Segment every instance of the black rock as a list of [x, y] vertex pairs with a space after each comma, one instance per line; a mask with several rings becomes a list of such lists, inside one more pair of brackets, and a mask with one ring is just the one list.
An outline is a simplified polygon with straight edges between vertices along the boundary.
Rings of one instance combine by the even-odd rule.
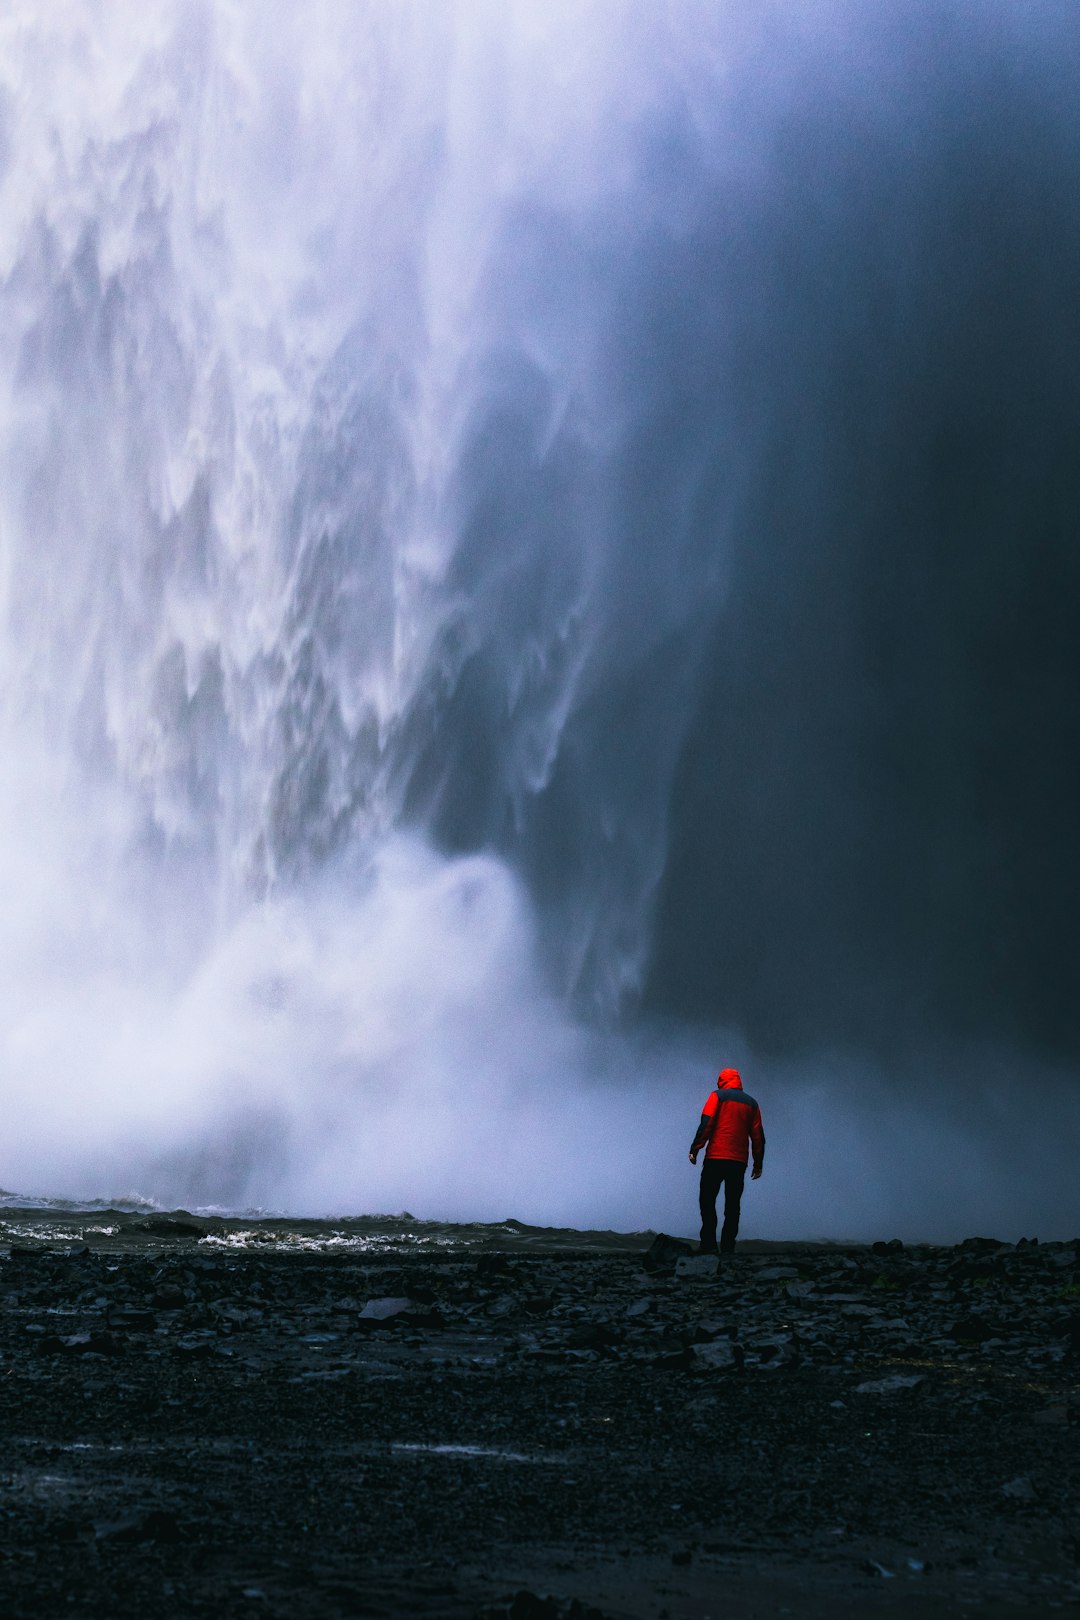
[[566, 1342], [569, 1347], [602, 1350], [618, 1343], [618, 1335], [603, 1323], [593, 1323], [585, 1322], [572, 1328], [567, 1337]]
[[191, 1359], [207, 1359], [215, 1353], [217, 1347], [212, 1339], [190, 1335], [178, 1340], [173, 1347], [173, 1354], [179, 1357]]
[[212, 1229], [212, 1223], [201, 1221], [186, 1212], [182, 1211], [175, 1214], [149, 1216], [132, 1224], [131, 1230], [149, 1235], [176, 1238], [188, 1238], [197, 1240], [207, 1236]]
[[65, 1347], [64, 1340], [58, 1335], [54, 1333], [36, 1339], [34, 1346], [34, 1352], [38, 1355], [47, 1355], [63, 1353]]
[[127, 1331], [147, 1332], [153, 1331], [156, 1326], [156, 1319], [152, 1312], [134, 1307], [115, 1307], [109, 1306], [106, 1313], [106, 1320], [109, 1328]]
[[476, 1271], [478, 1276], [488, 1276], [500, 1273], [505, 1273], [511, 1270], [511, 1263], [505, 1255], [498, 1253], [484, 1253], [479, 1256], [476, 1263]]
[[1080, 1314], [1075, 1314], [1059, 1323], [1053, 1336], [1067, 1338], [1069, 1342], [1069, 1349], [1074, 1352], [1080, 1352]]
[[568, 1601], [542, 1596], [523, 1589], [503, 1604], [481, 1611], [484, 1620], [608, 1620], [602, 1611], [575, 1598]]
[[111, 1333], [95, 1331], [60, 1336], [53, 1334], [47, 1335], [38, 1342], [36, 1348], [38, 1355], [61, 1354], [75, 1355], [92, 1354], [115, 1356], [124, 1353], [123, 1343]]
[[506, 1611], [509, 1620], [558, 1620], [558, 1607], [552, 1599], [539, 1596], [527, 1590], [521, 1590], [515, 1594]]
[[408, 1296], [395, 1296], [369, 1299], [359, 1314], [358, 1321], [363, 1327], [374, 1323], [381, 1324], [387, 1323], [412, 1311], [414, 1307], [413, 1299]]
[[959, 1343], [982, 1343], [988, 1338], [1000, 1336], [998, 1328], [984, 1319], [973, 1317], [966, 1317], [958, 1320], [949, 1330], [949, 1336]]
[[157, 1289], [152, 1297], [152, 1303], [156, 1308], [165, 1310], [181, 1308], [187, 1301], [187, 1297], [183, 1289], [174, 1284], [165, 1284]]
[[515, 1593], [510, 1601], [494, 1609], [484, 1610], [484, 1620], [523, 1620], [607, 1620], [601, 1609], [596, 1609], [590, 1604], [583, 1604], [577, 1596], [569, 1600], [556, 1597], [538, 1597], [535, 1592], [521, 1591]]
[[156, 1542], [166, 1544], [174, 1544], [182, 1539], [180, 1526], [172, 1513], [159, 1509], [137, 1510], [118, 1519], [109, 1521], [94, 1521], [95, 1539], [124, 1543]]
[[646, 1271], [653, 1272], [674, 1267], [679, 1258], [693, 1255], [695, 1251], [693, 1243], [661, 1233], [656, 1236], [642, 1259], [642, 1264]]

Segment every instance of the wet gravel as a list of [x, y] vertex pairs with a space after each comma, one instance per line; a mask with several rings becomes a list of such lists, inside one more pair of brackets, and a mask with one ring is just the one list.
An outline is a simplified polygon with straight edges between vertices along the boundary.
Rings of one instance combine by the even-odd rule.
[[290, 1247], [272, 1237], [231, 1248], [194, 1221], [187, 1230], [144, 1230], [109, 1248], [26, 1242], [0, 1254], [0, 1610], [5, 1616], [242, 1615], [618, 1616], [1051, 1613], [1080, 1604], [1080, 1245], [967, 1243], [952, 1249], [778, 1245], [745, 1250], [720, 1272], [671, 1239], [582, 1247], [509, 1237], [483, 1246]]

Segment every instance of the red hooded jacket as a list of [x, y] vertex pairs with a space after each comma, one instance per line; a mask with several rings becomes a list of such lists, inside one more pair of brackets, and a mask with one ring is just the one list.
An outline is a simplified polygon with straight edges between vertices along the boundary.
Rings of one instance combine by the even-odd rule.
[[719, 1075], [716, 1090], [711, 1093], [702, 1110], [703, 1119], [710, 1118], [714, 1120], [706, 1148], [706, 1158], [733, 1160], [747, 1164], [752, 1146], [755, 1167], [760, 1167], [763, 1161], [765, 1138], [759, 1106], [753, 1098], [743, 1091], [740, 1074], [735, 1069], [724, 1069]]

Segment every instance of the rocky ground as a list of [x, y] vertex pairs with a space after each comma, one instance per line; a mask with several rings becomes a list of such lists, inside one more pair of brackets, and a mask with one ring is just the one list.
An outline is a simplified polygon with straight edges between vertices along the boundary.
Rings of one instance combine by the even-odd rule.
[[1048, 1614], [1080, 1604], [1080, 1245], [968, 1242], [956, 1248], [749, 1246], [719, 1272], [672, 1240], [571, 1241], [494, 1228], [480, 1244], [290, 1242], [285, 1232], [256, 1232], [240, 1244], [208, 1223], [150, 1220], [80, 1246], [50, 1233], [0, 1249], [0, 1615], [47, 1620], [54, 1616], [411, 1616], [529, 1620], [699, 1617]]

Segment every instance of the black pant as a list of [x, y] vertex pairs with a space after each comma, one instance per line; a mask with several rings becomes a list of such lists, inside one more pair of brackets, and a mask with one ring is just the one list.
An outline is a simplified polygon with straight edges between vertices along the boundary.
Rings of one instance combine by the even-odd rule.
[[733, 1253], [739, 1225], [740, 1207], [747, 1165], [735, 1160], [706, 1158], [703, 1163], [700, 1182], [699, 1202], [701, 1215], [701, 1244], [703, 1249], [715, 1249], [717, 1220], [716, 1203], [721, 1183], [725, 1189], [724, 1216], [720, 1242], [720, 1253]]

